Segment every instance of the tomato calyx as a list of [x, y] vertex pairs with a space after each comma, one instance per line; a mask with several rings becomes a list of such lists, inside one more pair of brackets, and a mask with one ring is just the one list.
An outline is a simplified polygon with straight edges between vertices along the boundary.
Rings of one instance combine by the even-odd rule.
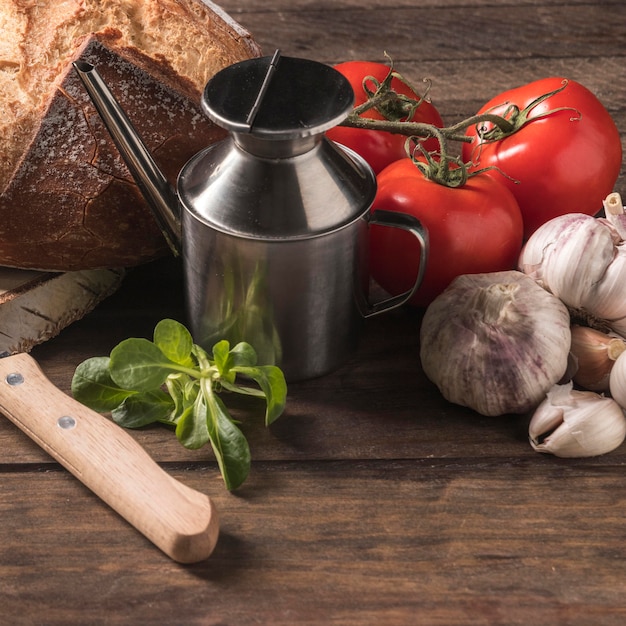
[[439, 139], [441, 148], [439, 152], [427, 152], [417, 137], [409, 137], [405, 145], [406, 150], [415, 166], [426, 179], [447, 187], [455, 188], [464, 186], [469, 179], [494, 169], [513, 182], [519, 182], [512, 178], [495, 166], [490, 166], [482, 168], [475, 168], [473, 162], [464, 162], [460, 156], [453, 156], [448, 154], [444, 137], [440, 135]]
[[446, 144], [443, 136], [438, 137], [441, 147], [439, 152], [430, 152], [425, 149], [417, 137], [409, 137], [406, 142], [405, 148], [415, 166], [426, 179], [448, 187], [460, 187], [464, 185], [469, 177], [477, 174], [469, 171], [468, 165], [463, 162], [461, 158], [449, 155], [446, 150]]
[[[428, 79], [423, 79], [427, 86], [425, 91], [417, 100], [406, 95], [397, 92], [391, 84], [394, 79], [401, 82], [416, 94], [420, 92], [403, 76], [394, 70], [392, 64], [385, 78], [382, 82], [370, 75], [363, 77], [362, 86], [367, 98], [365, 102], [355, 107], [344, 121], [338, 125], [346, 127], [386, 131], [391, 133], [418, 137], [425, 140], [436, 136], [437, 127], [427, 123], [410, 121], [419, 107], [425, 102], [429, 102], [428, 96], [432, 82]], [[383, 119], [381, 120], [362, 116], [371, 109], [375, 109]], [[461, 140], [460, 134], [454, 139]]]
[[474, 172], [470, 173], [467, 166], [460, 158], [456, 157], [447, 156], [443, 158], [439, 155], [434, 155], [431, 153], [423, 152], [423, 160], [413, 158], [413, 163], [427, 179], [445, 186], [455, 188], [465, 185], [470, 176], [476, 175]]
[[[567, 86], [569, 81], [565, 78], [559, 88], [548, 93], [543, 94], [535, 99], [522, 110], [517, 104], [508, 104], [502, 115], [498, 116], [509, 124], [504, 124], [500, 123], [489, 126], [483, 122], [493, 122], [487, 118], [476, 123], [477, 135], [481, 142], [492, 142], [501, 140], [517, 132], [527, 124], [532, 121], [544, 118], [560, 111], [574, 111], [580, 119], [580, 112], [572, 107], [558, 107], [530, 117], [531, 114], [538, 105], [564, 90]], [[496, 105], [492, 110], [499, 109], [503, 105]]]
[[382, 82], [370, 75], [363, 78], [362, 87], [368, 99], [362, 104], [353, 110], [352, 115], [359, 116], [373, 108], [386, 120], [394, 122], [408, 121], [412, 119], [416, 111], [422, 103], [428, 101], [428, 95], [431, 85], [431, 81], [424, 79], [427, 86], [425, 93], [416, 100], [404, 94], [397, 93], [392, 86], [392, 81], [395, 79], [403, 84], [416, 94], [419, 92], [399, 73], [391, 67], [385, 78]]

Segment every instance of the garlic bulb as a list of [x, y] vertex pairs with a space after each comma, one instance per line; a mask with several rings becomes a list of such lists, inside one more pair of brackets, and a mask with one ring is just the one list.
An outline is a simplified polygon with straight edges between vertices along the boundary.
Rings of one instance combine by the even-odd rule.
[[571, 330], [572, 337], [571, 344], [571, 352], [575, 359], [577, 367], [573, 377], [574, 382], [588, 390], [595, 391], [609, 391], [609, 377], [614, 364], [619, 355], [626, 350], [626, 341], [619, 336], [608, 334], [598, 330], [578, 325], [572, 325]]
[[533, 233], [522, 250], [519, 261], [519, 269], [534, 279], [547, 290], [559, 298], [578, 315], [585, 319], [605, 321], [608, 327], [621, 335], [626, 334], [626, 299], [623, 294], [626, 281], [626, 246], [619, 233], [609, 220], [576, 213], [572, 213], [555, 218], [547, 222]]
[[547, 397], [536, 410], [529, 424], [529, 438], [532, 446], [537, 452], [548, 453], [561, 457], [589, 457], [607, 453], [619, 447], [626, 437], [626, 418], [622, 409], [613, 399], [588, 391], [573, 390], [572, 383], [557, 385], [547, 392]]
[[508, 413], [524, 413], [536, 407], [543, 399], [547, 390], [560, 380], [567, 368], [571, 336], [569, 314], [564, 304], [522, 273], [514, 270], [495, 273], [464, 275], [457, 278], [427, 308], [422, 322], [420, 355], [423, 369], [427, 377], [436, 384], [444, 397], [451, 402], [471, 408], [484, 415], [500, 415]]

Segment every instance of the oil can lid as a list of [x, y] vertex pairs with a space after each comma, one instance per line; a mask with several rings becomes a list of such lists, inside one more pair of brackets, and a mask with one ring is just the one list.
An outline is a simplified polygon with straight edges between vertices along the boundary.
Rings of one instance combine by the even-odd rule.
[[250, 133], [260, 138], [286, 140], [318, 135], [342, 122], [353, 109], [354, 93], [348, 80], [338, 71], [326, 64], [301, 58], [282, 56], [278, 50], [273, 55], [248, 59], [224, 68], [211, 78], [204, 89], [202, 104], [203, 110], [213, 122], [231, 132]]

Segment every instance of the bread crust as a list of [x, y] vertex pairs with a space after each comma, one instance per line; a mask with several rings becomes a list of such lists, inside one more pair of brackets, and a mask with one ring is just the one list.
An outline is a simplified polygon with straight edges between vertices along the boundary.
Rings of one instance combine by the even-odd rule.
[[[148, 53], [138, 48], [126, 32], [111, 26], [103, 26], [98, 32], [82, 34], [72, 39], [72, 51], [66, 50], [56, 65], [49, 93], [42, 98], [18, 154], [11, 157], [14, 161], [0, 197], [0, 265], [23, 268], [65, 271], [137, 265], [170, 253], [150, 211], [89, 99], [71, 64], [80, 58], [95, 65], [128, 114], [169, 180], [174, 184], [179, 170], [190, 157], [206, 146], [223, 138], [225, 133], [206, 118], [199, 106], [203, 75], [188, 76], [180, 73], [168, 56], [151, 49]], [[261, 53], [247, 32], [225, 17], [211, 11], [212, 4], [199, 0], [113, 0], [113, 4], [156, 5], [155, 9], [179, 12], [177, 27], [182, 29], [189, 20], [200, 20], [215, 51], [213, 59], [215, 69]], [[220, 42], [226, 32], [229, 37], [227, 46]]]

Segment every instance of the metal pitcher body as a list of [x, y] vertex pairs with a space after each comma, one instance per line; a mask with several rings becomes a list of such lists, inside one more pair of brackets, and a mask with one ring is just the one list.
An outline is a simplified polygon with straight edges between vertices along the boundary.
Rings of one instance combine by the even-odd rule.
[[[256, 349], [260, 362], [280, 365], [289, 380], [317, 377], [337, 367], [356, 346], [365, 317], [365, 301], [369, 279], [367, 257], [368, 213], [376, 189], [373, 174], [357, 157], [320, 138], [303, 153], [274, 160], [251, 155], [232, 138], [198, 156], [181, 172], [179, 184], [182, 203], [183, 249], [188, 313], [193, 335], [208, 351], [218, 340], [247, 341]], [[360, 204], [359, 212], [344, 210], [343, 204]], [[338, 224], [336, 218], [343, 213], [351, 217]]]
[[183, 223], [194, 231], [185, 238], [184, 266], [187, 283], [187, 306], [193, 334], [197, 341], [209, 351], [218, 340], [227, 339], [233, 344], [245, 340], [254, 347], [262, 364], [279, 364], [288, 379], [293, 380], [315, 377], [337, 368], [355, 348], [365, 318], [359, 305], [359, 297], [363, 290], [354, 288], [354, 283], [366, 280], [360, 258], [365, 252], [363, 244], [367, 223], [361, 218], [333, 233], [305, 240], [285, 241], [253, 240], [217, 232], [209, 228], [196, 228], [189, 223], [195, 219], [187, 213]]

